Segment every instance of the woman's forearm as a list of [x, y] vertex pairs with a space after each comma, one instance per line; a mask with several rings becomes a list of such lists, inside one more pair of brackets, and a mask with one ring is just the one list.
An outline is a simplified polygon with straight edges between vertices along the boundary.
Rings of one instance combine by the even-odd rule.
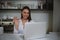
[[18, 25], [15, 25], [15, 29], [18, 30]]
[[17, 30], [15, 24], [14, 27], [14, 33], [17, 34], [18, 32], [18, 28]]

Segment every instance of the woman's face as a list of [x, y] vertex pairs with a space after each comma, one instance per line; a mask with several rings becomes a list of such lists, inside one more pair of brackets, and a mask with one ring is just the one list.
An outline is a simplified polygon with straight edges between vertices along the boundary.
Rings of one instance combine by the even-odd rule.
[[28, 9], [24, 9], [22, 12], [23, 19], [27, 19], [29, 16], [29, 10]]

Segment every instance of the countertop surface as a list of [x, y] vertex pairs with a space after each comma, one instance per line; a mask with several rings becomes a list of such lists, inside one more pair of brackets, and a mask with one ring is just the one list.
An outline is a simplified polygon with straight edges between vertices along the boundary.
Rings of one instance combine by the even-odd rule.
[[[42, 37], [37, 37], [33, 38], [35, 37], [28, 39], [31, 40], [60, 40], [60, 33], [52, 32], [49, 33], [51, 34], [46, 34], [46, 36]], [[0, 40], [23, 40], [23, 35], [19, 34], [0, 34]]]
[[23, 35], [19, 34], [0, 34], [0, 40], [23, 40]]

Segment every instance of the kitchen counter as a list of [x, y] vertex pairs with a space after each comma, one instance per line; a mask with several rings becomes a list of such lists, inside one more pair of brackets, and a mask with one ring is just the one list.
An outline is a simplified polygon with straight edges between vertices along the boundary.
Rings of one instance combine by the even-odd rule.
[[23, 35], [19, 34], [0, 34], [0, 40], [23, 40]]
[[[46, 34], [46, 36], [42, 37], [37, 37], [33, 38], [35, 37], [28, 39], [31, 40], [60, 40], [60, 33], [52, 32], [49, 33], [51, 34]], [[19, 34], [0, 34], [0, 40], [23, 40], [23, 35]]]
[[31, 38], [29, 39], [32, 40], [60, 40], [60, 31], [59, 33], [57, 32], [52, 32], [43, 37]]

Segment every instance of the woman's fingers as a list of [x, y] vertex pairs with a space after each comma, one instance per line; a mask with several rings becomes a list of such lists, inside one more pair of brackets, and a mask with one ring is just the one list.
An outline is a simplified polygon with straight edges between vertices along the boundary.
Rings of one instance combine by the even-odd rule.
[[13, 22], [16, 22], [17, 18], [16, 16], [13, 18]]

